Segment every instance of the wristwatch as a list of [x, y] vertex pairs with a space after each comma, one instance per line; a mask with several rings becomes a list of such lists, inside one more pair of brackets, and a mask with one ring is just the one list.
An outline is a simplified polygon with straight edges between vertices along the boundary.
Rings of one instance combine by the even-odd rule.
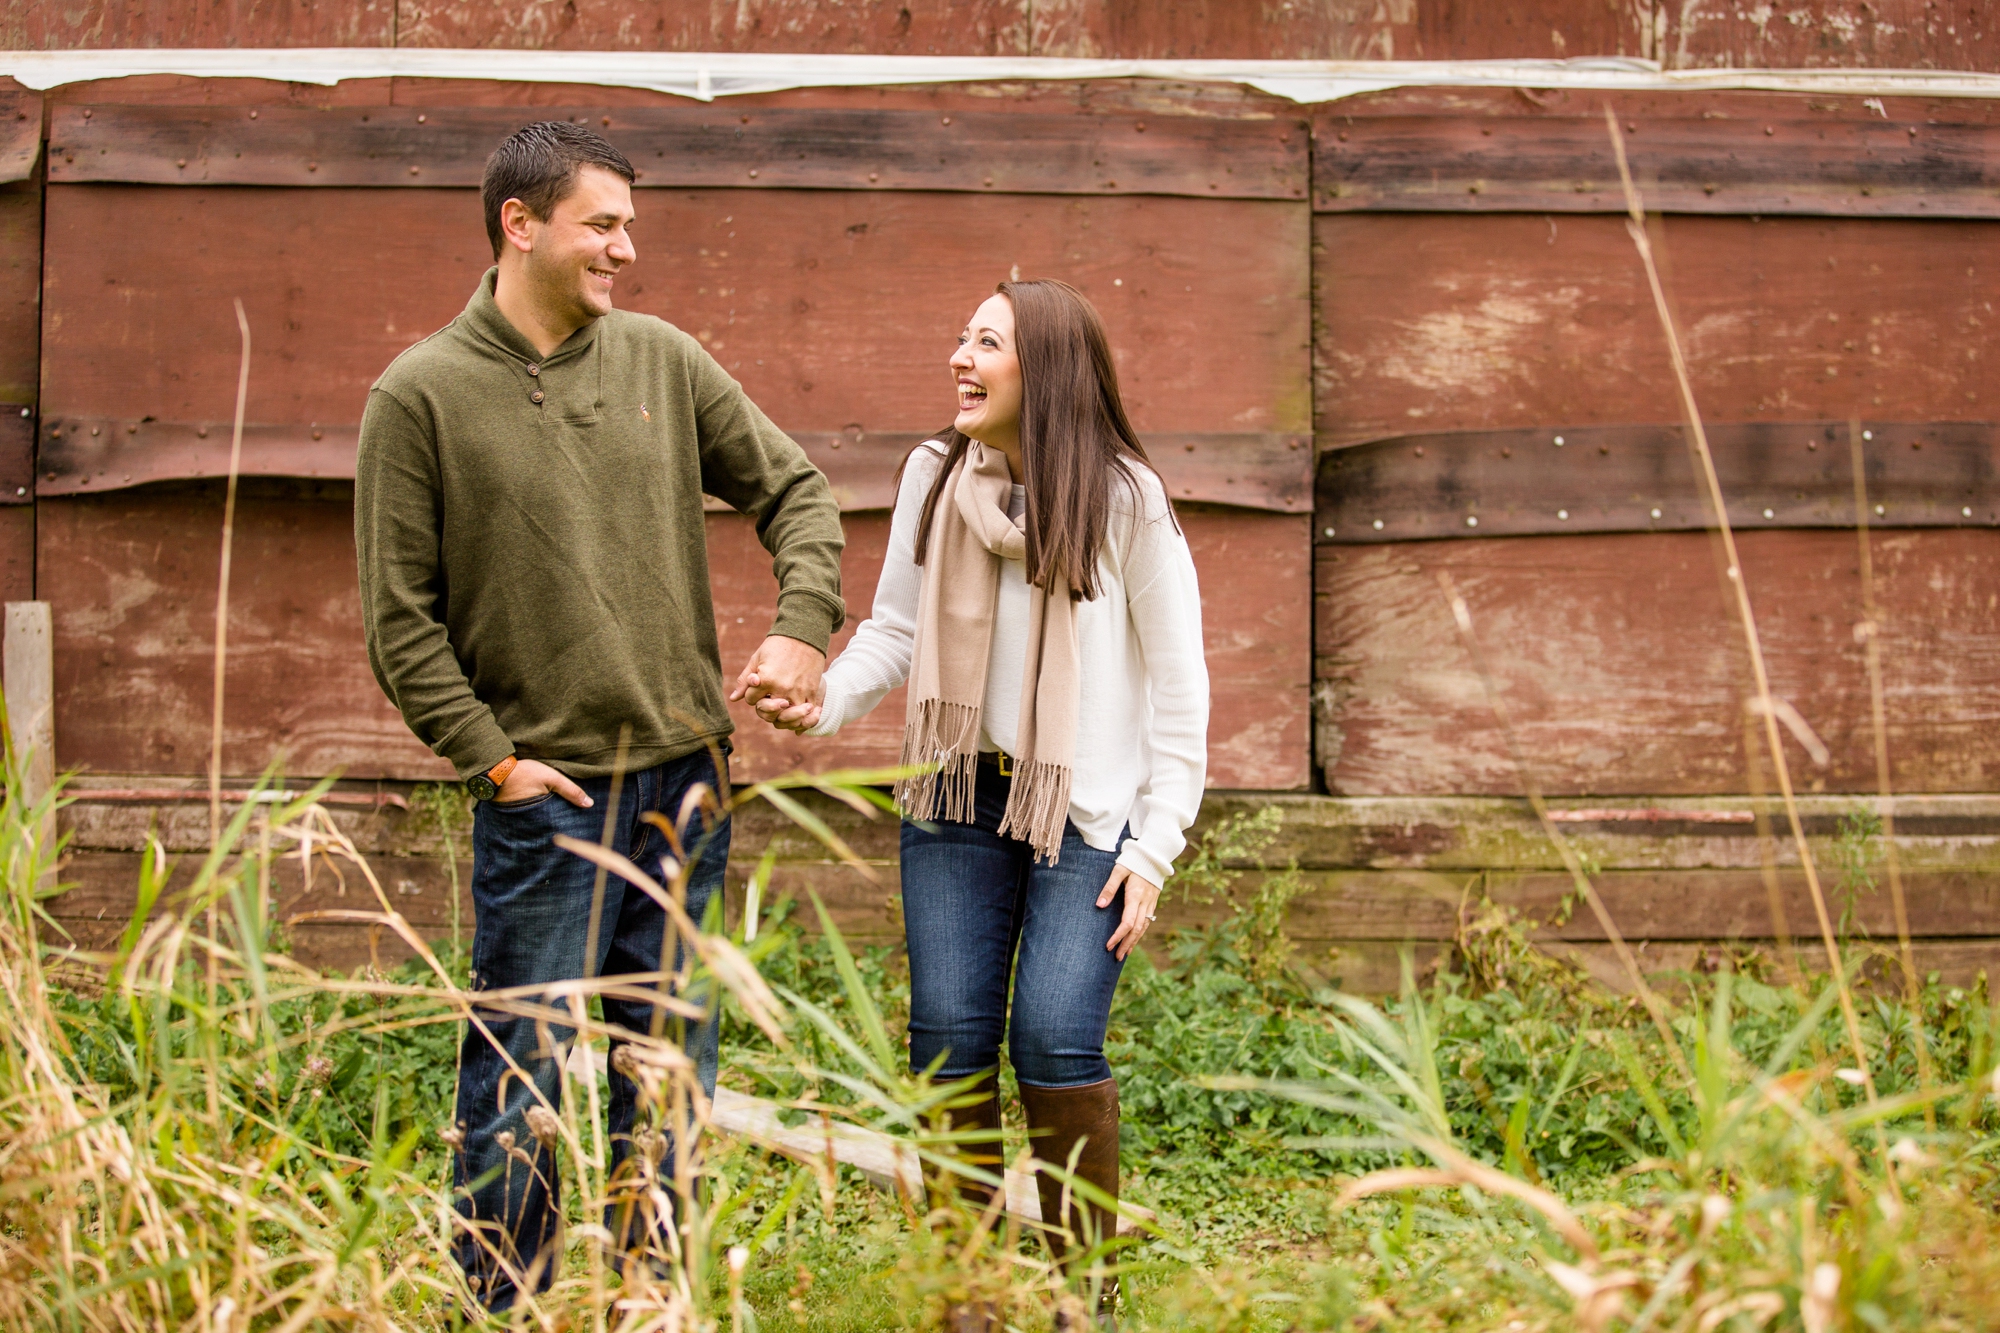
[[477, 774], [466, 780], [465, 786], [476, 800], [487, 801], [494, 799], [518, 763], [517, 757], [511, 754], [486, 772]]

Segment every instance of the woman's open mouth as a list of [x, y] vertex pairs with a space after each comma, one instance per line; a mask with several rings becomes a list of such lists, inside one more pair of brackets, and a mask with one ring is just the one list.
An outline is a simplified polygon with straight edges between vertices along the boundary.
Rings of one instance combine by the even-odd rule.
[[983, 404], [987, 396], [987, 390], [982, 386], [969, 380], [960, 380], [958, 384], [959, 398], [959, 407], [961, 412], [971, 410]]

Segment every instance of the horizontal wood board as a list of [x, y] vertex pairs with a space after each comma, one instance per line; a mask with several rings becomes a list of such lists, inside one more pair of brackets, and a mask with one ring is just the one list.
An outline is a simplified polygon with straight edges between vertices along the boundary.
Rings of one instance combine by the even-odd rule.
[[[1319, 460], [1315, 541], [1346, 545], [1426, 539], [1575, 532], [1633, 532], [1704, 529], [1714, 521], [1701, 471], [1683, 426], [1566, 427], [1410, 436], [1325, 451]], [[2000, 526], [2000, 426], [1990, 422], [1704, 423], [1728, 517], [1734, 527], [1855, 527], [1859, 522], [1852, 447], [1861, 445], [1868, 524], [1890, 527]]]
[[[1737, 119], [1625, 118], [1618, 121], [1632, 175], [1648, 210], [1670, 213], [2000, 218], [2000, 125], [1872, 121], [1767, 117]], [[1348, 116], [1322, 109], [1314, 138], [1313, 188], [1316, 211], [1623, 213], [1628, 209], [1606, 123], [1598, 117]]]
[[[1316, 875], [1288, 907], [1285, 928], [1294, 945], [1293, 960], [1358, 993], [1381, 993], [1395, 989], [1398, 951], [1414, 946], [1422, 966], [1457, 939], [1469, 904], [1462, 884], [1406, 873], [1344, 872]], [[1759, 958], [1768, 966], [1782, 966], [1761, 877], [1707, 872], [1675, 875], [1605, 875], [1598, 882], [1605, 904], [1649, 975], [1713, 968], [1726, 959]], [[322, 857], [308, 885], [295, 856], [276, 867], [274, 905], [296, 959], [310, 966], [344, 969], [402, 962], [411, 952], [387, 926], [310, 920], [315, 913], [380, 913], [384, 907], [355, 867]], [[1995, 907], [1984, 884], [1916, 876], [1907, 885], [1918, 967], [1959, 985], [2000, 964], [2000, 942], [1985, 934]], [[873, 880], [848, 867], [780, 863], [763, 898], [765, 909], [780, 898], [819, 894], [844, 935], [861, 941], [901, 943], [897, 872], [894, 861], [872, 865]], [[141, 854], [85, 851], [70, 857], [62, 877], [73, 887], [46, 905], [63, 934], [53, 939], [95, 952], [112, 948], [133, 911]], [[1492, 898], [1523, 914], [1540, 946], [1621, 990], [1628, 984], [1589, 913], [1553, 925], [1565, 881], [1530, 878], [1496, 880]], [[454, 924], [453, 870], [436, 857], [374, 857], [369, 863], [389, 903], [424, 939], [449, 940]], [[1882, 979], [1891, 975], [1871, 958], [1891, 959], [1896, 937], [1883, 891], [1862, 895], [1845, 947]], [[1811, 912], [1799, 876], [1780, 881], [1794, 958], [1808, 970], [1825, 971], [1825, 952], [1815, 933], [1797, 934]], [[1203, 906], [1177, 896], [1164, 903], [1153, 948], [1171, 940], [1174, 931], [1212, 922], [1229, 910], [1227, 902]], [[758, 846], [739, 835], [730, 864], [726, 917], [739, 921]], [[468, 939], [476, 919], [468, 890], [472, 863], [460, 860], [457, 868], [456, 926]], [[175, 894], [190, 882], [197, 858], [180, 859], [157, 912], [174, 909]], [[1255, 880], [1243, 880], [1233, 892], [1247, 895]]]
[[[1302, 963], [1357, 989], [1395, 988], [1398, 949], [1414, 942], [1424, 963], [1458, 934], [1462, 912], [1483, 887], [1542, 928], [1543, 944], [1616, 985], [1624, 984], [1592, 914], [1559, 910], [1571, 882], [1522, 801], [1473, 798], [1339, 798], [1210, 792], [1194, 835], [1239, 814], [1271, 809], [1279, 814], [1278, 840], [1261, 853], [1266, 866], [1296, 859], [1307, 867], [1305, 892], [1290, 905], [1286, 924]], [[1729, 956], [1778, 958], [1754, 825], [1711, 821], [1748, 813], [1741, 795], [1698, 799], [1659, 797], [1555, 805], [1577, 847], [1605, 869], [1596, 879], [1613, 915], [1650, 968], [1712, 967]], [[1920, 965], [1962, 982], [1993, 962], [1990, 904], [1993, 858], [2000, 845], [2000, 803], [1990, 796], [1917, 797], [1899, 803], [1897, 829]], [[48, 907], [78, 938], [108, 943], [130, 913], [139, 852], [157, 835], [172, 854], [199, 851], [207, 844], [206, 786], [198, 779], [152, 779], [148, 792], [183, 788], [180, 801], [129, 800], [132, 779], [84, 777], [61, 819], [74, 853], [63, 878], [79, 885]], [[763, 802], [738, 812], [732, 840], [730, 912], [739, 913], [743, 883], [767, 851], [775, 857], [773, 897], [818, 892], [850, 938], [897, 941], [897, 826], [808, 793], [804, 802], [872, 867], [873, 880], [835, 863], [820, 843]], [[449, 929], [448, 875], [434, 821], [377, 800], [408, 795], [407, 785], [345, 782], [328, 814], [367, 855], [396, 908], [433, 939]], [[294, 928], [299, 956], [320, 965], [350, 967], [369, 958], [366, 927], [315, 925]], [[1815, 859], [1830, 876], [1842, 819], [1861, 804], [1852, 798], [1802, 797]], [[324, 873], [309, 901], [290, 867], [280, 881], [281, 909], [354, 908], [370, 901], [350, 872], [346, 890]], [[1785, 921], [1807, 966], [1825, 966], [1798, 871], [1778, 871]], [[1865, 953], [1894, 938], [1885, 885], [1857, 895], [1853, 943]], [[1214, 919], [1227, 907], [1168, 896], [1160, 933]], [[1247, 863], [1228, 891], [1239, 902], [1256, 887], [1260, 872]], [[473, 920], [469, 900], [460, 900], [461, 926]]]
[[[1622, 219], [1590, 216], [1319, 215], [1314, 221], [1316, 423], [1322, 446], [1422, 433], [1679, 421], [1682, 415], [1663, 338], [1637, 256]], [[1657, 226], [1654, 238], [1703, 417], [1725, 422], [1871, 419], [1906, 422], [1992, 420], [2000, 400], [1993, 369], [2000, 354], [2000, 269], [1988, 223], [1938, 220], [1675, 217]]]
[[1530, 7], [1433, 0], [1391, 5], [1311, 0], [1270, 8], [1218, 2], [1162, 4], [1149, 0], [920, 0], [896, 6], [816, 0], [575, 0], [558, 7], [526, 0], [351, 0], [337, 4], [165, 4], [107, 0], [88, 7], [23, 6], [0, 18], [0, 41], [13, 48], [185, 46], [384, 46], [1168, 58], [1303, 59], [1473, 59], [1623, 55], [1659, 59], [1670, 68], [1713, 66], [2000, 69], [2000, 37], [1984, 9], [1907, 0], [1802, 0], [1776, 12], [1644, 2], [1616, 8], [1593, 0], [1547, 0]]
[[[921, 432], [939, 429], [955, 411], [947, 363], [956, 333], [978, 302], [1012, 271], [1067, 278], [1093, 298], [1112, 331], [1126, 402], [1141, 433], [1293, 434], [1309, 427], [1307, 215], [1303, 202], [896, 193], [659, 191], [639, 199], [638, 259], [618, 286], [623, 307], [664, 316], [696, 336], [772, 418], [799, 432]], [[234, 404], [238, 343], [229, 296], [242, 294], [255, 341], [247, 419], [266, 426], [355, 423], [372, 380], [403, 349], [456, 316], [491, 261], [475, 192], [58, 186], [50, 186], [43, 319], [45, 412], [48, 416], [226, 425]], [[261, 258], [251, 271], [239, 262], [246, 248]]]
[[[211, 720], [214, 603], [222, 488], [210, 482], [42, 501], [36, 537], [43, 596], [55, 609], [58, 762], [96, 772], [176, 774], [203, 768]], [[233, 568], [224, 769], [254, 775], [281, 752], [290, 774], [449, 779], [451, 771], [412, 738], [373, 680], [362, 645], [349, 495], [339, 484], [247, 483], [239, 502]], [[1198, 567], [1214, 589], [1206, 631], [1215, 690], [1210, 767], [1216, 785], [1297, 789], [1308, 782], [1310, 624], [1297, 612], [1309, 595], [1310, 556], [1305, 517], [1193, 509], [1183, 514]], [[709, 521], [711, 575], [724, 669], [736, 672], [763, 638], [775, 614], [776, 585], [748, 519], [716, 514]], [[775, 732], [738, 708], [738, 774], [750, 780], [795, 769], [894, 764], [900, 752], [900, 693], [834, 743]], [[887, 516], [850, 518], [842, 575], [852, 614], [835, 652], [867, 613], [886, 542]]]
[[[228, 476], [232, 457], [232, 431], [228, 423], [45, 417], [37, 455], [31, 423], [23, 420], [17, 430], [0, 416], [0, 504], [13, 494], [12, 476], [39, 467], [35, 490], [45, 496], [92, 494], [167, 481]], [[1311, 435], [1149, 433], [1145, 444], [1173, 499], [1287, 513], [1311, 513], [1313, 460]], [[843, 512], [894, 508], [894, 480], [910, 450], [931, 436], [923, 432], [869, 433], [854, 431], [791, 432], [829, 481]], [[311, 424], [285, 426], [246, 425], [237, 461], [238, 475], [353, 480], [360, 426]]]
[[1306, 122], [975, 111], [938, 115], [915, 110], [742, 108], [716, 106], [556, 108], [530, 112], [502, 107], [410, 108], [202, 108], [121, 104], [60, 106], [50, 119], [50, 182], [344, 187], [477, 188], [493, 147], [531, 119], [567, 119], [599, 131], [633, 161], [639, 187], [696, 187], [945, 190], [1003, 193], [1192, 195], [1207, 198], [1304, 199], [1309, 178]]
[[[1523, 797], [1337, 797], [1210, 788], [1189, 836], [1194, 843], [1237, 816], [1276, 816], [1272, 840], [1254, 854], [1230, 857], [1224, 864], [1241, 871], [1295, 863], [1305, 870], [1405, 870], [1435, 872], [1460, 885], [1479, 871], [1529, 876], [1564, 872], [1564, 860]], [[1797, 864], [1777, 801], [1766, 798], [1767, 831], [1759, 832], [1753, 798], [1739, 793], [1694, 797], [1655, 795], [1549, 799], [1551, 816], [1577, 854], [1604, 871], [1761, 871], [1767, 851], [1780, 869]], [[58, 823], [75, 850], [142, 852], [154, 837], [170, 852], [198, 851], [208, 846], [208, 788], [204, 777], [85, 773], [74, 778]], [[1949, 794], [1895, 797], [1893, 809], [1900, 863], [1906, 873], [1966, 877], [2000, 872], [2000, 795]], [[363, 854], [393, 858], [441, 856], [445, 845], [421, 783], [349, 779], [338, 782], [323, 808]], [[831, 864], [833, 859], [816, 837], [763, 801], [738, 810], [737, 849], [754, 859], [768, 849], [782, 862]], [[1811, 854], [1820, 867], [1838, 865], [1843, 830], [1857, 815], [1886, 810], [1878, 797], [1821, 793], [1796, 797]], [[864, 861], [894, 862], [899, 849], [893, 819], [865, 817], [830, 798], [803, 792], [800, 800]], [[231, 777], [224, 782], [225, 802], [238, 799], [252, 779]], [[1869, 854], [1879, 861], [1887, 839], [1877, 839]]]
[[[1525, 789], [1438, 586], [1440, 570], [1456, 579], [1515, 729], [1514, 742], [1546, 792], [1566, 794], [1682, 794], [1749, 789], [1741, 740], [1749, 677], [1712, 540], [1700, 532], [1475, 540], [1319, 550], [1316, 580], [1317, 757], [1335, 794], [1520, 793]], [[1898, 792], [1988, 791], [1997, 777], [1983, 738], [2000, 703], [1999, 533], [1974, 530], [1879, 532], [1873, 539], [1892, 775]], [[1776, 694], [1792, 703], [1831, 751], [1821, 768], [1788, 741], [1788, 757], [1801, 790], [1869, 791], [1875, 784], [1865, 661], [1852, 627], [1862, 618], [1856, 537], [1837, 531], [1740, 532], [1739, 548]]]

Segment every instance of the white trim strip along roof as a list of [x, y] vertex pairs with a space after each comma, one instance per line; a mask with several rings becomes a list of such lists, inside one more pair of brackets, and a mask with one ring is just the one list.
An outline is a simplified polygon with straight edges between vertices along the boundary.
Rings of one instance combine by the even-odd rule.
[[132, 49], [0, 52], [0, 72], [38, 91], [74, 82], [153, 74], [217, 78], [255, 78], [322, 85], [381, 77], [463, 78], [639, 87], [709, 102], [717, 97], [811, 87], [1128, 78], [1241, 84], [1300, 103], [1316, 103], [1401, 86], [1515, 87], [1593, 91], [1749, 90], [1873, 96], [2000, 97], [2000, 75], [1952, 71], [1691, 69], [1668, 71], [1652, 61], [1628, 58], [1470, 61], [1316, 61], [1106, 60], [1045, 58], [465, 50], [405, 48]]

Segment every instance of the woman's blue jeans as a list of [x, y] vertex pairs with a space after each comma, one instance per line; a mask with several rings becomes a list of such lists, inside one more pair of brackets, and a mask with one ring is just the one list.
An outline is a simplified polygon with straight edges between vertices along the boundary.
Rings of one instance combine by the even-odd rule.
[[[596, 866], [552, 842], [557, 833], [596, 843], [604, 839], [611, 778], [579, 781], [596, 805], [583, 809], [554, 794], [517, 804], [481, 803], [474, 816], [472, 893], [476, 916], [472, 958], [474, 991], [661, 972], [668, 920], [664, 909], [642, 890], [606, 874], [596, 929], [591, 928]], [[455, 1158], [454, 1183], [463, 1224], [453, 1254], [486, 1308], [504, 1310], [516, 1300], [516, 1276], [533, 1275], [536, 1288], [546, 1288], [556, 1275], [560, 1152], [542, 1147], [525, 1122], [529, 1107], [562, 1104], [560, 1057], [575, 1035], [573, 1028], [478, 1008], [479, 1026], [469, 1026], [461, 1050], [455, 1120], [464, 1141]], [[717, 787], [715, 766], [706, 750], [625, 776], [610, 830], [610, 847], [658, 878], [667, 840], [641, 817], [654, 810], [677, 819], [686, 792], [696, 783]], [[606, 997], [602, 1001], [605, 1021], [627, 1031], [675, 1036], [694, 1059], [706, 1092], [714, 1094], [718, 1037], [713, 1019], [692, 1025], [644, 999]], [[696, 851], [684, 906], [698, 924], [724, 878], [731, 830], [726, 821], [703, 834], [698, 816], [688, 839]], [[613, 1177], [633, 1153], [638, 1089], [614, 1064], [609, 1071], [608, 1125]], [[630, 1226], [607, 1206], [606, 1223], [616, 1238]], [[509, 1067], [508, 1056], [534, 1081], [532, 1090]], [[673, 1170], [670, 1143], [663, 1173]]]
[[[939, 1077], [963, 1078], [997, 1068], [1003, 1039], [1018, 1080], [1036, 1087], [1071, 1087], [1100, 1082], [1112, 1076], [1103, 1052], [1108, 1016], [1123, 963], [1105, 946], [1123, 917], [1123, 889], [1105, 909], [1095, 903], [1116, 864], [1116, 853], [1092, 848], [1067, 824], [1057, 864], [1038, 863], [1028, 843], [997, 834], [1012, 781], [984, 762], [978, 766], [974, 823], [933, 822], [932, 832], [906, 821], [901, 828], [901, 889], [911, 975], [910, 1061], [921, 1072], [943, 1056]], [[1011, 973], [1013, 998], [1011, 1029], [1007, 1017]]]

